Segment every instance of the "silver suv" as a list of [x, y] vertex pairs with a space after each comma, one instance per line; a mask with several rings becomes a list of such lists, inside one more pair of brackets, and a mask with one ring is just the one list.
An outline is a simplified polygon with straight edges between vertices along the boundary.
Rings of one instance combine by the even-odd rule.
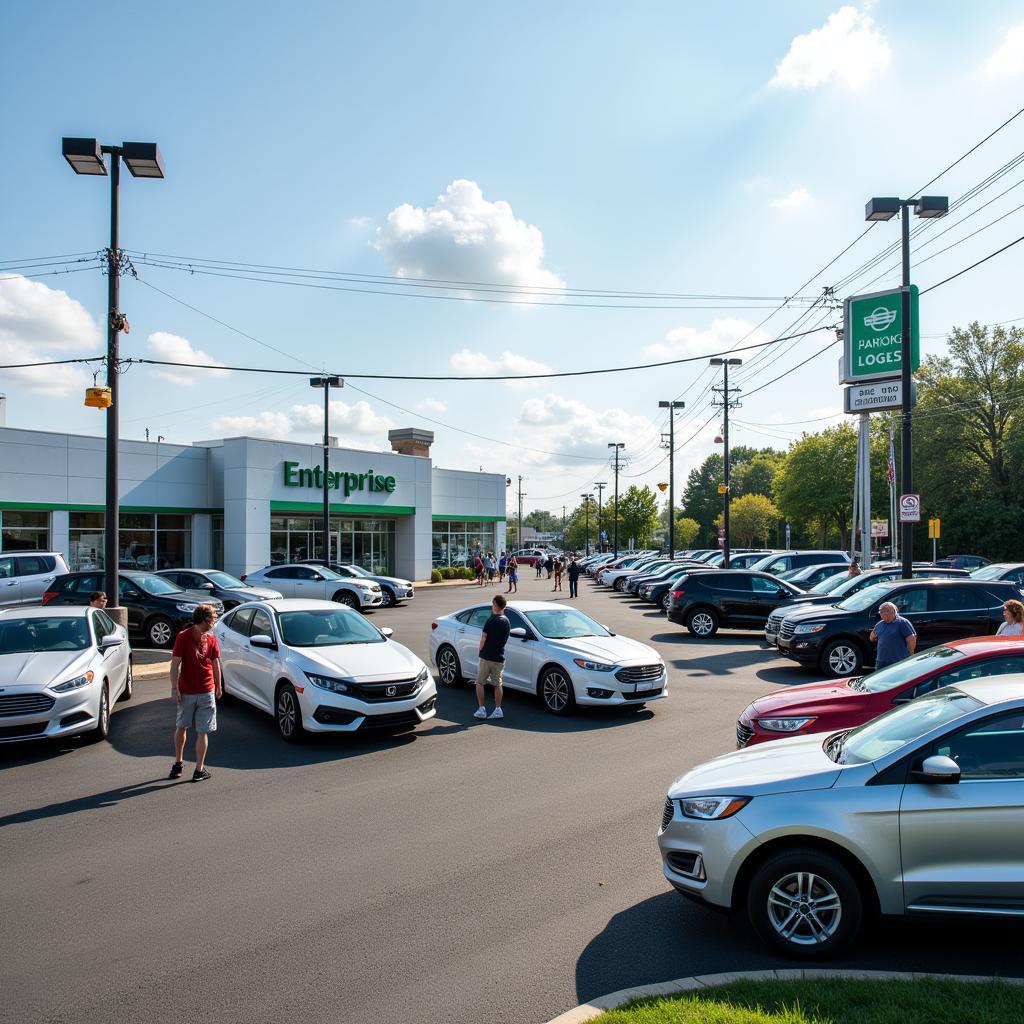
[[850, 731], [772, 742], [721, 756], [682, 775], [669, 789], [658, 839], [666, 879], [681, 893], [716, 908], [744, 912], [763, 940], [780, 952], [797, 959], [828, 959], [854, 939], [865, 915], [1019, 917], [1024, 911], [1024, 680], [1024, 674], [979, 679], [939, 689]]
[[14, 553], [0, 553], [0, 606], [40, 603], [43, 595], [55, 578], [70, 571], [63, 554], [56, 552], [18, 552]]

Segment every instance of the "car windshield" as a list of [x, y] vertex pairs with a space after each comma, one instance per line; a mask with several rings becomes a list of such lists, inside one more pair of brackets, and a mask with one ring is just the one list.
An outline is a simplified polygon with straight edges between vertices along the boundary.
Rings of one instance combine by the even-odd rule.
[[888, 592], [893, 589], [894, 583], [890, 581], [869, 586], [857, 593], [853, 594], [837, 603], [837, 607], [848, 611], [862, 611], [868, 608], [876, 601], [882, 600]]
[[356, 576], [363, 578], [371, 578], [372, 574], [360, 566], [353, 564], [348, 564], [344, 566]]
[[60, 616], [42, 617], [0, 618], [0, 655], [45, 652], [85, 650], [90, 644], [88, 627], [84, 615], [80, 617]]
[[943, 725], [983, 706], [977, 699], [955, 688], [946, 687], [920, 697], [846, 733], [834, 734], [822, 746], [826, 754], [838, 764], [859, 764], [874, 761], [897, 749], [916, 740], [938, 726]]
[[973, 578], [985, 580], [991, 580], [998, 579], [1006, 570], [1006, 566], [998, 564], [991, 564], [974, 570], [970, 574]]
[[288, 647], [324, 647], [353, 644], [384, 643], [384, 637], [358, 613], [340, 609], [307, 610], [281, 613], [278, 620], [283, 641]]
[[154, 595], [162, 595], [183, 593], [184, 589], [166, 578], [149, 574], [129, 577], [127, 581], [147, 593]]
[[811, 588], [809, 592], [817, 594], [829, 594], [837, 591], [841, 594], [846, 591], [840, 590], [844, 583], [851, 583], [855, 582], [856, 578], [850, 579], [845, 571], [841, 571], [833, 575], [825, 578]]
[[206, 578], [217, 586], [226, 589], [248, 589], [250, 585], [222, 571], [212, 571], [206, 574]]
[[851, 687], [862, 692], [882, 692], [911, 681], [929, 672], [935, 668], [939, 668], [964, 657], [963, 651], [947, 646], [941, 646], [918, 653], [891, 665], [850, 682]]
[[581, 612], [571, 609], [558, 608], [549, 610], [538, 610], [525, 612], [526, 617], [543, 637], [551, 639], [568, 639], [589, 636], [597, 636], [606, 637], [610, 635], [605, 628]]

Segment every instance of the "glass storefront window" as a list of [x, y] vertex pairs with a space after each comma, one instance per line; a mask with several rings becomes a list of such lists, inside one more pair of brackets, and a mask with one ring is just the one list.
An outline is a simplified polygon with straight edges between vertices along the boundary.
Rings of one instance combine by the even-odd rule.
[[[141, 513], [122, 513], [119, 522], [119, 566], [124, 569], [151, 570], [189, 567], [192, 561], [191, 542], [191, 517], [186, 515]], [[69, 563], [73, 571], [104, 568], [104, 512], [71, 512], [69, 518]], [[221, 527], [221, 545], [223, 536], [223, 527]]]
[[[395, 521], [383, 519], [375, 520], [354, 520], [331, 516], [330, 557], [344, 563], [353, 563], [379, 574], [393, 574], [395, 553]], [[321, 519], [307, 516], [273, 516], [271, 523], [271, 562], [275, 564], [325, 557]]]
[[0, 509], [0, 551], [45, 551], [50, 549], [49, 528], [49, 511], [11, 510]]
[[432, 561], [434, 567], [455, 566], [464, 566], [469, 564], [472, 558], [478, 551], [484, 553], [494, 550], [495, 529], [492, 523], [467, 522], [455, 520], [447, 521], [440, 520], [433, 523], [432, 538]]

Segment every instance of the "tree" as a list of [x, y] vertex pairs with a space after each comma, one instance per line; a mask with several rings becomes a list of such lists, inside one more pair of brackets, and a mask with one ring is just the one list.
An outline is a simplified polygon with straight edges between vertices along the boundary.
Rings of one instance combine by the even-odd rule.
[[[565, 548], [571, 551], [586, 551], [587, 540], [588, 534], [591, 552], [596, 551], [597, 535], [597, 509], [596, 502], [589, 502], [589, 516], [582, 502], [568, 514], [566, 525], [564, 544]], [[589, 522], [589, 532], [587, 528]]]
[[675, 541], [677, 549], [688, 549], [694, 546], [700, 532], [700, 525], [693, 519], [685, 516], [681, 513], [677, 513], [675, 524]]
[[[700, 540], [716, 542], [714, 526], [717, 517], [722, 511], [723, 500], [717, 489], [724, 480], [724, 457], [716, 452], [706, 458], [702, 464], [689, 473], [681, 501], [685, 515], [697, 521], [700, 527]], [[734, 497], [746, 493], [763, 493], [772, 497], [771, 483], [776, 465], [784, 456], [772, 448], [756, 449], [742, 444], [730, 449], [730, 483]]]
[[644, 547], [648, 545], [652, 536], [659, 524], [658, 499], [654, 490], [648, 486], [641, 488], [631, 485], [619, 499], [618, 508], [620, 548], [632, 536], [637, 547]]
[[[737, 498], [747, 495], [762, 495], [773, 498], [773, 481], [776, 470], [785, 457], [784, 453], [768, 449], [759, 452], [749, 461], [732, 469], [730, 484], [733, 497]], [[731, 455], [730, 462], [734, 462]]]
[[716, 488], [723, 478], [723, 456], [716, 452], [706, 458], [699, 467], [694, 468], [688, 475], [682, 498], [682, 509], [686, 517], [690, 518], [697, 522], [699, 527], [699, 543], [713, 533], [715, 519], [722, 508], [722, 498]]
[[560, 531], [562, 523], [561, 516], [556, 516], [551, 512], [537, 509], [524, 516], [524, 526], [533, 527], [538, 533], [552, 533]]
[[[769, 536], [774, 531], [779, 518], [779, 510], [769, 498], [761, 494], [747, 494], [733, 500], [730, 504], [730, 543], [739, 546], [753, 547], [766, 544]], [[723, 517], [719, 515], [718, 524], [722, 523]]]

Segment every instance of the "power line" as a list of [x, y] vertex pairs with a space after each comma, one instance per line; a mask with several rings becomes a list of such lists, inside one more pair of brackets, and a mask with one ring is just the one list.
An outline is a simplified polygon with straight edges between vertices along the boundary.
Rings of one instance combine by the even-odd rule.
[[0, 365], [0, 369], [15, 369], [34, 368], [47, 366], [64, 365], [82, 363], [103, 362], [106, 356], [97, 356], [95, 357], [79, 357], [57, 360], [48, 360], [24, 363]]
[[1011, 242], [985, 257], [966, 267], [954, 274], [936, 283], [921, 291], [919, 295], [923, 295], [942, 286], [974, 269], [982, 264], [1006, 251], [1024, 240], [1024, 236], [1022, 236]]

